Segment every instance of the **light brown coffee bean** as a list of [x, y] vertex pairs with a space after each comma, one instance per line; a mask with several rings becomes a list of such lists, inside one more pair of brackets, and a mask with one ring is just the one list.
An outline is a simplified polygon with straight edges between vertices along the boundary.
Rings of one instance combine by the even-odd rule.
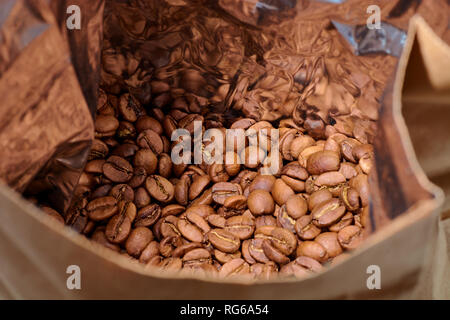
[[138, 227], [133, 229], [125, 243], [125, 247], [128, 254], [134, 257], [138, 258], [147, 246], [153, 239], [153, 234], [151, 230], [145, 227]]
[[308, 207], [307, 201], [301, 196], [299, 195], [291, 195], [287, 200], [284, 206], [288, 215], [294, 219], [298, 219], [299, 218], [307, 213]]
[[251, 257], [256, 261], [263, 263], [269, 263], [270, 259], [266, 256], [262, 247], [263, 241], [266, 239], [260, 238], [257, 238], [249, 240], [248, 247], [248, 252], [250, 256]]
[[193, 250], [198, 248], [202, 248], [202, 244], [201, 243], [193, 242], [189, 242], [178, 247], [173, 251], [172, 256], [175, 257], [182, 257], [187, 253]]
[[326, 172], [319, 175], [314, 182], [318, 186], [328, 186], [328, 187], [332, 186], [336, 186], [345, 183], [346, 181], [345, 177], [340, 172], [336, 171], [329, 171], [331, 172]]
[[241, 253], [240, 251], [236, 251], [236, 252], [231, 254], [229, 253], [225, 253], [219, 250], [215, 249], [214, 250], [214, 256], [219, 263], [224, 264], [234, 259], [240, 258], [241, 257]]
[[203, 242], [204, 240], [204, 236], [202, 230], [194, 224], [186, 219], [179, 219], [177, 225], [178, 229], [185, 238], [191, 241], [196, 242]]
[[127, 201], [133, 201], [135, 196], [133, 189], [128, 185], [126, 184], [118, 184], [111, 188], [109, 195], [114, 197], [118, 201], [124, 200]]
[[281, 265], [282, 265], [286, 264], [290, 262], [289, 258], [284, 255], [278, 250], [272, 244], [270, 240], [265, 239], [262, 244], [262, 248], [264, 252], [265, 255], [271, 260]]
[[353, 221], [353, 215], [351, 212], [347, 212], [338, 222], [328, 227], [329, 231], [334, 232], [338, 232], [345, 227], [351, 225]]
[[340, 199], [347, 209], [347, 210], [355, 212], [360, 208], [360, 198], [358, 192], [354, 189], [350, 187], [346, 186], [341, 189], [340, 198]]
[[346, 211], [345, 206], [342, 205], [339, 199], [333, 198], [316, 206], [311, 214], [314, 224], [319, 227], [327, 227], [332, 225], [338, 221], [344, 215]]
[[[158, 221], [156, 225], [155, 223], [154, 230], [155, 232], [159, 231], [160, 237], [164, 238], [169, 237], [177, 237], [181, 236], [181, 232], [178, 228], [178, 223], [180, 219], [174, 216], [168, 216], [159, 220]], [[158, 223], [159, 228], [158, 230], [157, 225]], [[158, 222], [161, 221], [160, 225]]]
[[183, 257], [182, 260], [183, 262], [183, 266], [189, 268], [196, 268], [200, 267], [204, 264], [211, 264], [212, 262], [210, 253], [205, 249], [203, 248], [197, 248], [187, 252]]
[[151, 204], [141, 208], [137, 213], [137, 215], [134, 224], [135, 227], [148, 227], [153, 225], [159, 218], [161, 214], [161, 209], [159, 205], [157, 204]]
[[150, 149], [156, 155], [160, 155], [163, 151], [163, 142], [159, 134], [154, 131], [150, 129], [149, 129], [142, 131], [137, 138], [136, 141], [139, 146], [144, 149]]
[[139, 258], [139, 261], [142, 263], [147, 263], [154, 257], [159, 256], [159, 243], [156, 241], [151, 241], [145, 248], [142, 252]]
[[324, 262], [328, 260], [328, 255], [326, 250], [322, 245], [317, 242], [313, 241], [305, 241], [301, 243], [300, 242], [299, 247], [297, 253], [301, 256], [306, 256], [316, 260], [320, 262]]
[[341, 246], [346, 249], [356, 249], [360, 244], [362, 240], [362, 229], [359, 227], [354, 225], [350, 225], [345, 227], [338, 232], [338, 240]]
[[210, 225], [217, 228], [224, 228], [227, 220], [223, 217], [217, 214], [212, 214], [207, 217], [207, 220]]
[[328, 189], [321, 189], [312, 193], [308, 200], [308, 207], [310, 211], [314, 210], [314, 209], [317, 205], [329, 200], [332, 199], [333, 195], [331, 193]]
[[281, 179], [277, 179], [274, 184], [271, 191], [273, 198], [277, 204], [281, 206], [282, 205], [286, 202], [289, 197], [294, 194], [294, 191]]
[[234, 259], [224, 264], [219, 272], [219, 275], [223, 277], [228, 276], [240, 275], [244, 275], [249, 274], [250, 270], [250, 268], [248, 264], [242, 259], [238, 258], [239, 259]]
[[208, 174], [210, 177], [211, 181], [215, 183], [220, 182], [224, 182], [228, 181], [230, 177], [225, 168], [225, 165], [216, 163], [215, 163], [211, 165], [210, 166], [208, 170]]
[[263, 216], [257, 217], [255, 221], [255, 227], [258, 228], [264, 226], [275, 226], [277, 225], [277, 221], [275, 217], [267, 215], [265, 215]]
[[193, 200], [201, 194], [206, 187], [207, 187], [211, 180], [209, 176], [207, 175], [201, 175], [203, 176], [198, 176], [193, 179], [192, 183], [189, 188], [189, 200]]
[[335, 171], [339, 170], [340, 164], [340, 158], [338, 153], [332, 151], [324, 150], [325, 151], [320, 151], [313, 154], [308, 158], [307, 164], [306, 168], [310, 174], [315, 175], [319, 175], [325, 172], [331, 171]]
[[296, 221], [295, 228], [296, 232], [299, 238], [303, 240], [312, 240], [316, 237], [321, 233], [321, 229], [320, 229], [312, 223], [312, 219], [311, 215], [305, 215], [301, 217]]
[[208, 216], [216, 213], [212, 207], [208, 205], [204, 204], [198, 204], [194, 205], [193, 205], [188, 208], [185, 213], [186, 213], [187, 216], [190, 212], [193, 212], [197, 214], [203, 218], [206, 219]]
[[139, 209], [146, 206], [150, 204], [151, 200], [150, 196], [144, 187], [139, 187], [135, 192], [134, 202], [137, 208]]
[[272, 214], [274, 212], [275, 206], [274, 200], [269, 192], [265, 190], [256, 190], [251, 192], [248, 198], [247, 202], [250, 212], [256, 216], [268, 214]]
[[161, 215], [161, 217], [165, 217], [170, 215], [177, 216], [183, 212], [185, 211], [185, 207], [177, 204], [171, 204], [162, 208]]
[[282, 253], [288, 257], [296, 249], [297, 245], [297, 239], [294, 234], [290, 231], [286, 229], [280, 227], [266, 226], [255, 229], [255, 239], [266, 239], [271, 240], [272, 244], [276, 248]]
[[228, 182], [221, 182], [214, 184], [212, 188], [212, 199], [217, 203], [223, 205], [226, 199], [227, 198], [234, 195], [241, 195], [242, 191], [241, 187], [237, 184]]
[[337, 238], [337, 233], [335, 232], [324, 232], [317, 236], [314, 241], [322, 245], [326, 250], [329, 258], [333, 258], [337, 256], [343, 252], [342, 248]]
[[239, 216], [234, 216], [227, 219], [225, 225], [224, 229], [235, 236], [241, 240], [249, 239], [253, 233], [255, 229], [255, 223], [253, 219], [248, 217], [249, 216], [241, 215]]
[[228, 253], [234, 253], [239, 249], [240, 245], [240, 239], [235, 236], [229, 232], [223, 229], [213, 229], [207, 233], [207, 237], [213, 246], [221, 251]]

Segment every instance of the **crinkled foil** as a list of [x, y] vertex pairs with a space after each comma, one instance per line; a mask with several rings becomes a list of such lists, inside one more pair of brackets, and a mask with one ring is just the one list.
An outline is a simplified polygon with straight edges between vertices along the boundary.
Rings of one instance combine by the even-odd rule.
[[[0, 112], [0, 179], [19, 191], [39, 195], [57, 209], [65, 212], [85, 162], [94, 133], [92, 120], [95, 113], [100, 71], [102, 85], [119, 94], [125, 88], [148, 108], [151, 95], [149, 79], [169, 79], [170, 83], [180, 83], [187, 98], [195, 96], [207, 111], [205, 118], [211, 125], [220, 123], [225, 125], [239, 114], [256, 119], [276, 121], [288, 117], [317, 136], [321, 136], [324, 125], [331, 123], [340, 131], [368, 141], [373, 141], [375, 122], [378, 118], [379, 101], [388, 80], [392, 78], [398, 58], [380, 53], [377, 42], [363, 41], [366, 55], [356, 56], [331, 21], [353, 26], [364, 25], [368, 17], [367, 8], [374, 1], [356, 0], [325, 2], [309, 0], [126, 0], [107, 0], [104, 15], [102, 0], [47, 1], [43, 0], [5, 0], [0, 2], [0, 93], [2, 97]], [[409, 19], [415, 13], [420, 13], [443, 39], [450, 39], [448, 4], [446, 0], [422, 0], [410, 5], [405, 1], [380, 0], [376, 3], [381, 9], [382, 21], [392, 26], [393, 30], [406, 30]], [[65, 27], [66, 9], [71, 4], [79, 5], [82, 13], [82, 30], [69, 30]], [[384, 47], [397, 55], [399, 43], [396, 48]]]
[[[1, 1], [0, 6], [0, 91], [2, 98], [0, 113], [0, 180], [8, 184], [17, 191], [38, 196], [42, 202], [47, 202], [62, 212], [68, 207], [75, 187], [85, 163], [93, 137], [93, 117], [96, 106], [98, 88], [102, 29], [102, 1], [79, 0], [75, 1], [22, 1]], [[81, 30], [70, 30], [66, 29], [67, 7], [73, 4], [78, 5], [82, 11]]]

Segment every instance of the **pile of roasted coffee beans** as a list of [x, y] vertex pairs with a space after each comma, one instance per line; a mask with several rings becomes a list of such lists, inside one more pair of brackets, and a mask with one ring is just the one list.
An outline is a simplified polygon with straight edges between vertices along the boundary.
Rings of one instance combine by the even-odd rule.
[[[236, 144], [226, 152], [236, 159], [246, 150], [242, 163], [185, 165], [172, 163], [171, 150], [176, 143], [171, 141], [172, 132], [178, 128], [187, 129], [192, 135], [194, 121], [200, 121], [203, 126], [212, 127], [204, 119], [204, 110], [196, 99], [183, 97], [179, 90], [162, 81], [152, 81], [152, 101], [146, 109], [130, 92], [114, 95], [101, 90], [95, 125], [95, 138], [85, 170], [80, 179], [73, 204], [65, 218], [65, 223], [102, 245], [145, 264], [173, 270], [184, 269], [210, 272], [219, 276], [243, 274], [259, 278], [268, 278], [278, 275], [302, 276], [320, 270], [344, 252], [356, 248], [370, 229], [368, 222], [368, 204], [369, 200], [368, 177], [373, 161], [373, 149], [370, 144], [338, 132], [331, 124], [325, 127], [322, 139], [315, 139], [291, 119], [282, 119], [275, 126], [269, 122], [237, 117], [229, 128], [257, 131], [279, 129], [279, 150], [267, 150], [278, 154], [282, 166], [271, 175], [261, 174], [261, 169], [268, 164], [260, 147]], [[46, 213], [59, 217], [55, 211], [44, 206]]]

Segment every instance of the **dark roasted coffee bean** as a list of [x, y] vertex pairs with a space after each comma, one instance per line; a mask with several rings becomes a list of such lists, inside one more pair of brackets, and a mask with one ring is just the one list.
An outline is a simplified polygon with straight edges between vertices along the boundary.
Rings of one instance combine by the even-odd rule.
[[109, 149], [107, 145], [102, 141], [98, 139], [94, 139], [92, 145], [88, 158], [88, 160], [98, 159], [100, 158], [101, 159], [106, 157], [109, 151]]
[[142, 148], [152, 150], [153, 153], [157, 155], [161, 154], [163, 151], [163, 142], [159, 134], [158, 134], [154, 131], [150, 129], [148, 129], [141, 132], [136, 140], [138, 145]]
[[133, 162], [135, 166], [136, 167], [140, 167], [139, 166], [144, 168], [147, 174], [152, 174], [156, 171], [157, 165], [158, 160], [155, 154], [149, 149], [141, 149], [136, 152]]
[[137, 188], [141, 186], [145, 181], [147, 177], [147, 173], [144, 167], [135, 167], [134, 169], [133, 176], [128, 183], [128, 185], [132, 188]]

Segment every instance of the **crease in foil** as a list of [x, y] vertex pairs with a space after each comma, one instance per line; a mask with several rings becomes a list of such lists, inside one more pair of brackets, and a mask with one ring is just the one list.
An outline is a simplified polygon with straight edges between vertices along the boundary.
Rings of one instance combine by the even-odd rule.
[[380, 29], [370, 29], [365, 25], [349, 25], [332, 20], [333, 25], [350, 45], [356, 55], [378, 54], [382, 53], [398, 57], [400, 56], [406, 41], [407, 35], [405, 31], [385, 22], [381, 22], [381, 26]]

